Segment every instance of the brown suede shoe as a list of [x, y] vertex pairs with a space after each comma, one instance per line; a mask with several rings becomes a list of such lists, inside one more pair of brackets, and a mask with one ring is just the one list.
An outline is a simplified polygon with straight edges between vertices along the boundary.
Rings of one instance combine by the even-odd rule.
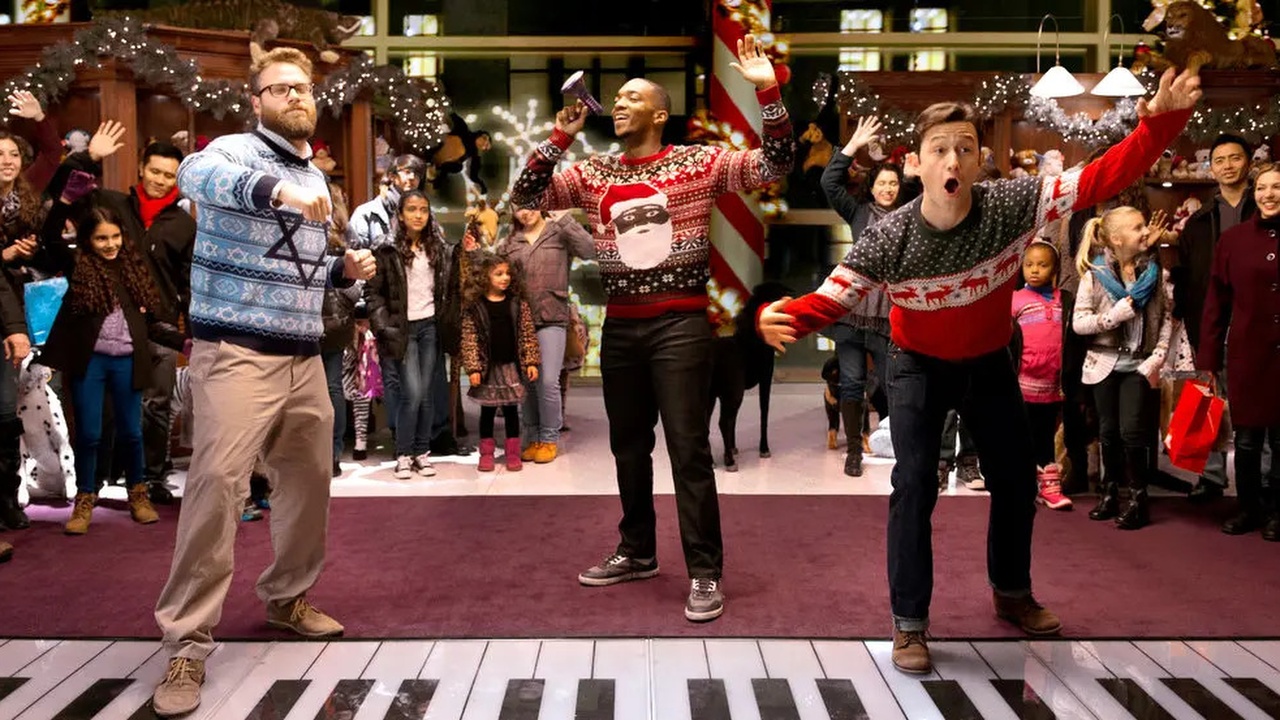
[[929, 674], [932, 670], [931, 660], [927, 644], [927, 640], [924, 632], [904, 632], [895, 629], [894, 633], [891, 659], [894, 666], [902, 672], [913, 674]]
[[1039, 604], [1030, 594], [1020, 597], [1008, 597], [993, 592], [993, 598], [996, 614], [1000, 618], [1016, 625], [1026, 633], [1037, 636], [1055, 635], [1060, 633], [1062, 626], [1061, 622], [1057, 616]]
[[267, 621], [270, 626], [282, 629], [290, 630], [304, 637], [313, 638], [340, 636], [345, 628], [331, 617], [320, 611], [310, 604], [305, 597], [301, 596], [290, 601], [267, 603]]
[[77, 493], [74, 500], [73, 511], [71, 517], [65, 525], [64, 532], [70, 535], [83, 535], [87, 533], [91, 523], [92, 513], [98, 497], [96, 494], [84, 493]]
[[170, 661], [168, 670], [165, 677], [154, 691], [152, 699], [152, 708], [159, 717], [173, 717], [187, 714], [195, 710], [200, 704], [201, 687], [205, 677], [205, 661], [174, 656]]
[[139, 484], [128, 490], [128, 504], [132, 519], [139, 524], [151, 524], [159, 521], [159, 516], [149, 499], [148, 488], [146, 484]]

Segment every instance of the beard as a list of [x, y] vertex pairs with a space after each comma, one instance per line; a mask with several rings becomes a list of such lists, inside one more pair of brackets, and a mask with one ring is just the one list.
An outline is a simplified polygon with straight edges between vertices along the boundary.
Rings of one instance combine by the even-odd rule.
[[268, 129], [291, 141], [310, 139], [315, 130], [316, 124], [316, 112], [314, 106], [299, 104], [280, 111], [263, 112], [261, 118], [262, 125]]

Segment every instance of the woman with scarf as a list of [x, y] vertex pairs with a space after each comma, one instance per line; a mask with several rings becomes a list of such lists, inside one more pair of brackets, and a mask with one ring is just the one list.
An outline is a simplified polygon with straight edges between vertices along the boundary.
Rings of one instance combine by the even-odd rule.
[[[1123, 205], [1087, 222], [1076, 263], [1080, 278], [1072, 328], [1090, 343], [1082, 370], [1082, 383], [1092, 388], [1099, 419], [1103, 460], [1103, 491], [1089, 518], [1098, 521], [1113, 519], [1117, 527], [1131, 531], [1150, 524], [1148, 489], [1150, 443], [1157, 437], [1158, 420], [1146, 400], [1148, 389], [1159, 385], [1162, 370], [1169, 362], [1175, 331], [1183, 332], [1172, 316], [1173, 291], [1166, 272], [1162, 271], [1149, 247], [1150, 228], [1140, 210]], [[1181, 340], [1175, 369], [1192, 370], [1188, 344]], [[1127, 504], [1121, 509], [1118, 497], [1121, 477], [1131, 492]]]

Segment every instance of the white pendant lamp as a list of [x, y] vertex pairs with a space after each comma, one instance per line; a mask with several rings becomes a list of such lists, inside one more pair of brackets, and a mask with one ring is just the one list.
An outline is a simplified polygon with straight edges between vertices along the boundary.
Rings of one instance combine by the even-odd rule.
[[[1136, 97], [1145, 95], [1147, 90], [1140, 80], [1127, 68], [1121, 64], [1125, 53], [1122, 44], [1117, 57], [1117, 64], [1091, 91], [1092, 95], [1104, 97]], [[1123, 20], [1119, 14], [1113, 14], [1110, 20], [1121, 20], [1121, 32], [1123, 35]], [[1110, 21], [1106, 30], [1109, 36]]]
[[[1032, 95], [1045, 98], [1054, 98], [1075, 96], [1084, 93], [1084, 88], [1060, 62], [1060, 42], [1055, 39], [1055, 63], [1035, 84], [1029, 91]], [[1056, 18], [1051, 14], [1046, 14], [1042, 19], [1039, 26], [1037, 41], [1037, 75], [1040, 71], [1040, 42], [1043, 32], [1044, 22], [1051, 19], [1054, 21], [1056, 39], [1059, 34]]]

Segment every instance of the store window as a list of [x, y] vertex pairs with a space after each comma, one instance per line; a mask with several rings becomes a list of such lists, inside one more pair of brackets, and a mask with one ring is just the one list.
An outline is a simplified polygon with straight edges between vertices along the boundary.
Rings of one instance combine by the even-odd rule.
[[[884, 30], [884, 13], [880, 10], [856, 9], [854, 10], [841, 10], [840, 29], [842, 33], [862, 32], [879, 33]], [[868, 48], [847, 48], [841, 50], [839, 56], [839, 71], [875, 71], [880, 70], [881, 55], [879, 51]]]
[[[940, 33], [947, 32], [949, 28], [949, 15], [947, 10], [943, 8], [913, 8], [910, 13], [910, 30], [914, 33]], [[947, 70], [947, 54], [943, 50], [918, 50], [912, 53], [910, 69], [916, 71], [938, 71]]]

